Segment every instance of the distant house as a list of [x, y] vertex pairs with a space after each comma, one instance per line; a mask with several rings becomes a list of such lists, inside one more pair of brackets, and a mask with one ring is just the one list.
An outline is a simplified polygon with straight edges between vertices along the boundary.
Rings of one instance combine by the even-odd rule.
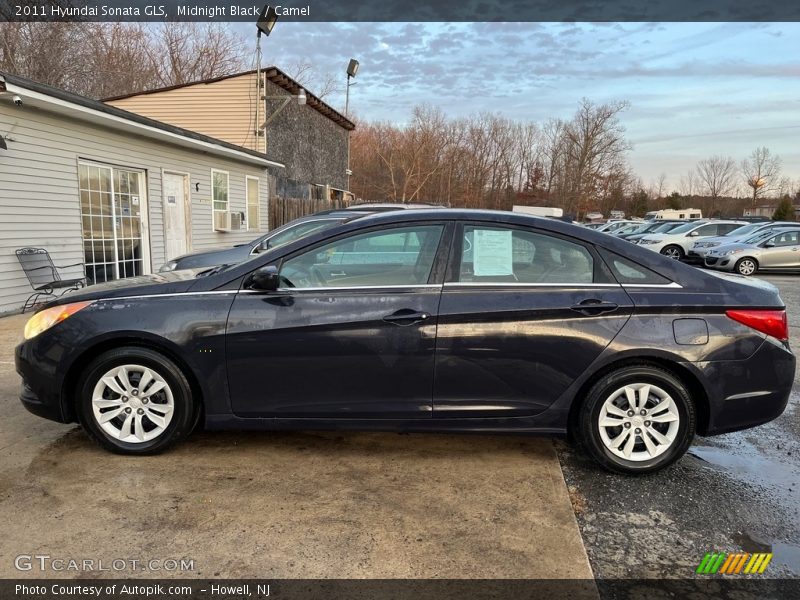
[[188, 130], [22, 78], [0, 73], [0, 132], [7, 148], [0, 147], [0, 313], [18, 310], [32, 291], [14, 253], [18, 247], [46, 247], [57, 265], [84, 262], [86, 269], [74, 268], [65, 274], [70, 277], [85, 276], [93, 283], [155, 272], [170, 258], [188, 251], [246, 242], [268, 229], [268, 201], [267, 168], [280, 171], [284, 166], [256, 150]]
[[[776, 202], [773, 204], [765, 204], [754, 207], [744, 208], [742, 217], [761, 217], [772, 218], [778, 206]], [[794, 203], [795, 220], [800, 220], [800, 205]]]
[[[282, 196], [307, 198], [342, 199], [348, 196], [348, 146], [350, 133], [355, 127], [352, 122], [276, 67], [269, 67], [261, 71], [261, 85], [257, 85], [257, 71], [253, 70], [226, 76], [106, 99], [107, 104], [174, 125], [202, 133], [254, 151], [262, 152], [275, 161], [285, 165], [285, 169], [275, 170], [277, 192]], [[296, 100], [303, 93], [305, 105]]]

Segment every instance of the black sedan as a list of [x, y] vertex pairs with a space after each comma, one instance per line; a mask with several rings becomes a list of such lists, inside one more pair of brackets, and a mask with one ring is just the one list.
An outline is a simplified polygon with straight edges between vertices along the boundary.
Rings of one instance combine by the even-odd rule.
[[606, 235], [558, 221], [502, 212], [433, 209], [367, 215], [265, 252], [235, 266], [161, 274], [98, 285], [60, 298], [30, 318], [15, 364], [23, 379], [21, 400], [32, 413], [63, 423], [79, 421], [90, 436], [111, 451], [132, 454], [155, 453], [186, 437], [201, 419], [207, 429], [357, 429], [572, 435], [602, 465], [618, 472], [639, 473], [660, 469], [682, 456], [696, 434], [711, 435], [752, 427], [776, 418], [785, 408], [794, 378], [795, 358], [789, 347], [785, 307], [774, 286], [701, 271]]

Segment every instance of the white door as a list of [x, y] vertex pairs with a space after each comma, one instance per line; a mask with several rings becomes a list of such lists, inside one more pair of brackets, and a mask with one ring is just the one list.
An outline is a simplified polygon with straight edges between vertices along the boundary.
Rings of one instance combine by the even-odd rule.
[[187, 201], [188, 193], [186, 176], [181, 174], [164, 173], [163, 178], [164, 211], [165, 244], [166, 260], [168, 261], [184, 254], [190, 249], [187, 239]]

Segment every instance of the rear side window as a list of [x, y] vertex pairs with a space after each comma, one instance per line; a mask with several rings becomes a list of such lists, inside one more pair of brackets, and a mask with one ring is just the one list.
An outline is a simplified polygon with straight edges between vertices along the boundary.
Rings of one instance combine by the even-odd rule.
[[614, 276], [620, 284], [637, 285], [667, 285], [672, 283], [669, 279], [647, 268], [617, 254], [602, 248], [597, 248], [610, 268]]
[[484, 226], [469, 226], [465, 226], [458, 282], [514, 283], [558, 283], [571, 284], [592, 283], [594, 279], [594, 257], [584, 246], [560, 238], [518, 229]]

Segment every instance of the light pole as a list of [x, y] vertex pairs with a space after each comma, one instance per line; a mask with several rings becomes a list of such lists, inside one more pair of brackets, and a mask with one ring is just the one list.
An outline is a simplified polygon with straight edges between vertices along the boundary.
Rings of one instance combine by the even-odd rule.
[[[278, 16], [274, 8], [269, 5], [265, 5], [257, 22], [257, 43], [256, 47], [257, 59], [257, 92], [256, 96], [258, 99], [261, 95], [261, 63], [262, 59], [261, 50], [261, 39], [262, 33], [269, 36], [277, 21]], [[260, 119], [260, 101], [256, 101], [256, 107], [255, 122], [257, 126]], [[258, 137], [261, 130], [257, 129], [255, 133], [256, 137], [256, 151], [258, 148]], [[266, 135], [265, 140], [264, 152], [266, 152]]]
[[[355, 77], [359, 68], [359, 62], [355, 59], [350, 59], [347, 69], [346, 101], [345, 108], [345, 116], [349, 118], [349, 92], [351, 85], [353, 85], [357, 82], [351, 82], [351, 79]], [[347, 166], [346, 170], [347, 182], [347, 191], [350, 192], [350, 178], [352, 174], [350, 167], [350, 140], [351, 132], [348, 130], [347, 149]]]
[[346, 95], [345, 116], [349, 116], [349, 90], [351, 85], [355, 85], [355, 82], [351, 82], [351, 79], [355, 77], [358, 71], [359, 67], [359, 62], [354, 59], [350, 59], [347, 69], [347, 78]]

